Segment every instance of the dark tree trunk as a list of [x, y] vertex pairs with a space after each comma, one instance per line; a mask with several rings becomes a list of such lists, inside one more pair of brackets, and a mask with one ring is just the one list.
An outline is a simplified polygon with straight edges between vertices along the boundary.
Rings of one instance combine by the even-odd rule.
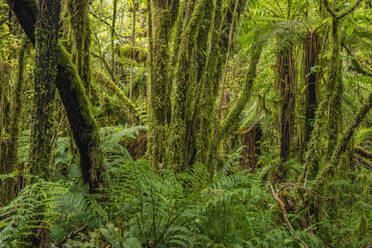
[[34, 105], [30, 146], [30, 153], [29, 157], [31, 174], [40, 176], [42, 178], [47, 180], [50, 175], [50, 160], [53, 132], [53, 119], [55, 88], [55, 83], [57, 75], [57, 69], [56, 65], [57, 59], [59, 20], [61, 5], [60, 1], [47, 0], [40, 3], [40, 11], [35, 32], [36, 32], [34, 78], [34, 87], [35, 91], [34, 98]]
[[306, 103], [305, 126], [305, 141], [304, 148], [309, 141], [313, 129], [316, 110], [317, 108], [317, 100], [318, 98], [317, 93], [317, 89], [319, 78], [319, 73], [315, 68], [318, 64], [318, 59], [320, 42], [318, 36], [315, 32], [311, 32], [305, 37], [304, 44], [304, 73], [306, 92]]
[[[94, 192], [97, 188], [102, 186], [104, 179], [105, 169], [102, 162], [103, 157], [99, 144], [98, 128], [95, 122], [91, 111], [91, 107], [84, 88], [76, 69], [72, 63], [70, 57], [60, 43], [57, 49], [57, 74], [56, 85], [65, 108], [76, 144], [79, 150], [80, 156], [80, 165], [82, 172], [84, 182], [90, 186], [90, 191]], [[17, 17], [19, 22], [32, 43], [35, 43], [34, 26], [36, 22], [37, 8], [33, 0], [8, 0], [9, 5]]]
[[257, 123], [257, 125], [247, 132], [242, 135], [242, 143], [245, 147], [242, 152], [242, 161], [244, 166], [248, 169], [252, 169], [253, 174], [257, 168], [258, 157], [260, 154], [260, 141], [262, 137], [262, 132], [260, 127]]
[[279, 53], [277, 63], [278, 82], [277, 83], [280, 93], [281, 101], [280, 124], [280, 163], [279, 170], [275, 174], [276, 179], [280, 180], [285, 177], [286, 173], [285, 169], [283, 165], [289, 158], [291, 138], [293, 131], [293, 126], [295, 114], [295, 107], [296, 85], [296, 72], [292, 50], [290, 47]]

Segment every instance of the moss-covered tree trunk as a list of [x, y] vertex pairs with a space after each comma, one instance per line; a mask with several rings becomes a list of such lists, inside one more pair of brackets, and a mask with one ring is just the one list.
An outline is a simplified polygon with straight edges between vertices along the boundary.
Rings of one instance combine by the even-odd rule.
[[[25, 54], [28, 49], [29, 45], [27, 41], [23, 41], [18, 56], [18, 67], [16, 87], [15, 88], [11, 114], [10, 118], [9, 137], [7, 144], [7, 146], [5, 158], [6, 158], [5, 171], [0, 171], [0, 174], [6, 174], [11, 172], [17, 169], [18, 142], [19, 138], [20, 130], [20, 126], [23, 108], [23, 97], [24, 81], [25, 59]], [[0, 194], [1, 203], [6, 204], [15, 197], [17, 193], [15, 188], [17, 188], [13, 179], [5, 179], [7, 180], [2, 180]]]
[[341, 109], [343, 89], [342, 76], [342, 66], [339, 51], [340, 44], [339, 39], [338, 22], [336, 18], [332, 18], [331, 31], [331, 56], [330, 63], [328, 80], [326, 89], [327, 91], [327, 96], [329, 104], [329, 113], [327, 125], [328, 135], [328, 150], [327, 154], [330, 156], [335, 148], [337, 141], [341, 122]]
[[194, 56], [195, 52], [194, 48], [197, 48], [197, 39], [200, 26], [204, 19], [205, 12], [209, 2], [205, 0], [197, 0], [191, 17], [181, 36], [181, 41], [179, 47], [177, 61], [175, 69], [175, 74], [174, 103], [172, 107], [172, 112], [170, 130], [170, 135], [168, 140], [169, 146], [168, 163], [175, 168], [176, 171], [181, 171], [185, 168], [187, 159], [187, 151], [188, 151], [186, 142], [187, 138], [187, 120], [190, 120], [190, 109], [187, 108], [191, 100], [187, 98], [193, 97], [191, 92], [193, 92], [192, 88], [196, 84], [192, 81], [197, 79], [195, 77], [196, 73], [191, 70], [195, 69], [196, 63]]
[[57, 74], [57, 56], [58, 42], [59, 20], [61, 5], [60, 1], [54, 1], [48, 0], [40, 2], [39, 11], [39, 17], [37, 21], [36, 31], [34, 78], [34, 104], [31, 135], [29, 160], [30, 171], [33, 175], [37, 175], [47, 180], [50, 175], [50, 156], [53, 133], [53, 113], [54, 109], [55, 85]]
[[77, 70], [86, 90], [88, 97], [91, 95], [91, 58], [90, 54], [91, 34], [91, 29], [89, 17], [89, 0], [70, 0], [68, 7], [70, 15], [70, 23], [72, 30], [74, 48], [73, 52], [72, 59], [76, 66]]
[[219, 65], [221, 52], [220, 49], [220, 42], [222, 15], [222, 1], [220, 0], [215, 1], [212, 22], [208, 36], [208, 45], [206, 62], [200, 84], [199, 97], [195, 100], [197, 101], [195, 110], [198, 114], [199, 129], [197, 134], [196, 147], [197, 150], [196, 155], [196, 161], [207, 164], [209, 156], [209, 152], [214, 129], [214, 115], [216, 99], [218, 94], [220, 75], [221, 75]]
[[330, 35], [331, 47], [331, 56], [328, 76], [327, 89], [326, 98], [327, 96], [329, 107], [329, 113], [327, 125], [328, 135], [328, 157], [329, 159], [337, 143], [338, 135], [340, 128], [341, 121], [342, 101], [343, 90], [342, 73], [342, 64], [340, 54], [340, 45], [339, 30], [338, 26], [341, 19], [352, 12], [360, 3], [361, 1], [357, 0], [354, 5], [340, 12], [336, 13], [334, 9], [329, 6], [328, 0], [323, 0], [324, 4], [327, 10], [331, 16], [331, 31]]
[[[7, 153], [8, 144], [10, 137], [9, 135], [10, 131], [10, 104], [9, 99], [10, 93], [9, 89], [10, 77], [11, 68], [9, 64], [0, 57], [0, 74], [1, 72], [0, 81], [0, 174], [6, 174], [12, 171], [8, 168]], [[0, 181], [0, 207], [2, 204], [6, 204], [9, 198], [7, 190], [7, 182]]]
[[[84, 182], [90, 186], [90, 191], [93, 192], [104, 184], [105, 168], [103, 165], [103, 156], [99, 144], [99, 139], [98, 128], [94, 120], [91, 110], [91, 106], [82, 83], [75, 67], [71, 61], [70, 56], [60, 43], [56, 49], [57, 57], [57, 72], [56, 85], [65, 108], [75, 142], [79, 150], [80, 158], [80, 165]], [[9, 5], [15, 14], [23, 29], [32, 43], [35, 43], [35, 35], [34, 35], [36, 19], [38, 10], [33, 0], [9, 0]]]
[[169, 46], [168, 42], [172, 25], [170, 11], [165, 1], [151, 1], [151, 4], [149, 1], [150, 15], [149, 19], [150, 61], [150, 75], [151, 73], [149, 84], [149, 107], [148, 111], [150, 119], [148, 130], [148, 152], [149, 158], [153, 166], [156, 168], [165, 161], [165, 144], [166, 132], [165, 128], [169, 122], [170, 116], [170, 91], [171, 87], [168, 68], [169, 58]]

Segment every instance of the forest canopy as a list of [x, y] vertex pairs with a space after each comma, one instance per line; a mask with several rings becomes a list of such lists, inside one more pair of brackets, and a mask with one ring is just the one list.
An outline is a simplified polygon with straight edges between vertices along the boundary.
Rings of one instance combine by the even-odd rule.
[[0, 0], [0, 247], [71, 247], [156, 248], [337, 247], [370, 247], [372, 243], [371, 231], [372, 141], [372, 0], [54, 0]]

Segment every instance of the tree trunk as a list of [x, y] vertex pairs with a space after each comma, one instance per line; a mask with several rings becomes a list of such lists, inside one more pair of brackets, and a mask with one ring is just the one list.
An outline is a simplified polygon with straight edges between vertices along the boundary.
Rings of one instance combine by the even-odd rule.
[[68, 7], [70, 15], [70, 23], [72, 30], [72, 34], [74, 42], [74, 47], [73, 52], [72, 59], [75, 65], [86, 90], [88, 97], [91, 95], [91, 60], [90, 53], [91, 33], [91, 29], [89, 17], [89, 0], [70, 0]]
[[314, 125], [315, 115], [317, 107], [317, 98], [318, 100], [317, 92], [317, 88], [320, 77], [319, 73], [315, 67], [318, 65], [318, 59], [319, 53], [320, 43], [318, 35], [314, 32], [310, 32], [305, 38], [304, 43], [304, 63], [303, 72], [305, 80], [306, 94], [306, 103], [305, 126], [305, 137], [304, 148], [310, 140], [311, 135]]
[[[29, 45], [27, 41], [23, 41], [22, 46], [19, 52], [18, 59], [18, 67], [17, 80], [15, 89], [14, 94], [14, 99], [11, 116], [9, 132], [9, 140], [7, 143], [7, 152], [5, 156], [7, 160], [5, 171], [1, 171], [0, 174], [6, 174], [11, 172], [17, 169], [17, 164], [18, 160], [17, 156], [18, 152], [18, 142], [20, 131], [20, 126], [23, 109], [23, 99], [24, 81], [25, 59], [25, 54], [28, 49]], [[15, 197], [17, 193], [16, 190], [17, 188], [13, 179], [2, 180], [0, 193], [1, 194], [0, 198], [2, 203], [5, 205]]]
[[36, 26], [35, 35], [36, 35], [34, 77], [34, 87], [35, 91], [34, 98], [34, 106], [32, 124], [29, 159], [30, 163], [30, 170], [31, 174], [39, 176], [45, 180], [49, 179], [51, 170], [50, 165], [50, 157], [53, 133], [53, 118], [55, 90], [55, 83], [57, 75], [57, 66], [56, 68], [58, 42], [59, 20], [61, 5], [60, 1], [54, 1], [48, 0], [40, 4], [40, 11]]
[[152, 165], [156, 168], [165, 161], [165, 126], [168, 124], [170, 116], [170, 80], [168, 71], [169, 53], [169, 48], [168, 43], [171, 26], [169, 11], [162, 1], [152, 1], [152, 4], [148, 3], [150, 9], [149, 30], [149, 36], [150, 47], [149, 51], [150, 55], [150, 66], [149, 99], [149, 107], [148, 112], [150, 118], [148, 132], [148, 154]]
[[292, 137], [295, 113], [295, 100], [297, 83], [296, 76], [296, 69], [292, 51], [292, 48], [288, 48], [279, 53], [277, 61], [277, 70], [278, 80], [277, 84], [280, 92], [281, 102], [280, 125], [280, 165], [274, 176], [279, 181], [286, 177], [286, 171], [283, 165], [288, 160], [290, 151], [291, 137]]
[[[102, 152], [99, 145], [99, 141], [98, 128], [95, 122], [91, 111], [91, 107], [84, 88], [79, 77], [76, 69], [72, 63], [69, 55], [60, 43], [57, 49], [57, 75], [56, 84], [67, 114], [75, 142], [79, 150], [80, 156], [80, 165], [82, 172], [84, 183], [90, 185], [90, 191], [93, 192], [99, 187], [101, 187], [104, 181], [105, 169], [103, 165], [103, 161]], [[33, 0], [9, 0], [9, 5], [17, 17], [19, 22], [26, 33], [31, 42], [35, 44], [34, 27], [36, 22], [37, 8]]]

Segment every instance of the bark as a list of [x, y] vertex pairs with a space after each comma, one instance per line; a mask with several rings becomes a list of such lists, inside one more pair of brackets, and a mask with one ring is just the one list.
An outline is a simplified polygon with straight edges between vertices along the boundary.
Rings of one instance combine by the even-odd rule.
[[214, 120], [215, 100], [218, 94], [218, 84], [220, 77], [220, 71], [218, 66], [220, 53], [221, 54], [219, 41], [221, 33], [222, 11], [222, 0], [217, 0], [215, 3], [213, 15], [213, 22], [210, 28], [208, 42], [208, 47], [205, 68], [201, 81], [200, 97], [197, 98], [196, 110], [198, 114], [199, 127], [196, 146], [197, 151], [196, 160], [205, 164], [208, 162], [210, 145], [213, 135]]
[[278, 80], [277, 84], [280, 92], [281, 102], [280, 125], [280, 165], [278, 169], [275, 174], [275, 178], [278, 180], [285, 178], [286, 172], [285, 168], [282, 164], [288, 161], [290, 150], [291, 139], [293, 132], [294, 121], [295, 111], [295, 100], [297, 83], [296, 76], [296, 70], [292, 50], [292, 48], [288, 48], [278, 54], [277, 66]]
[[169, 164], [173, 165], [176, 171], [181, 171], [185, 168], [187, 159], [187, 152], [186, 135], [188, 130], [186, 129], [187, 125], [186, 121], [189, 117], [186, 109], [187, 97], [189, 91], [189, 87], [192, 87], [194, 78], [193, 77], [194, 74], [190, 70], [195, 62], [194, 58], [192, 56], [200, 25], [204, 18], [205, 9], [209, 2], [205, 0], [198, 0], [195, 5], [191, 18], [187, 26], [184, 30], [182, 34], [178, 55], [175, 73], [174, 104], [172, 111], [170, 136], [168, 141], [169, 143]]
[[168, 69], [169, 55], [169, 46], [168, 42], [172, 27], [170, 11], [164, 1], [148, 1], [149, 15], [149, 22], [150, 62], [149, 69], [151, 75], [149, 85], [149, 107], [148, 111], [149, 115], [148, 140], [148, 154], [152, 165], [156, 168], [165, 161], [165, 126], [168, 125], [170, 118], [170, 91], [171, 87]]
[[105, 87], [109, 88], [114, 94], [118, 96], [122, 103], [128, 118], [132, 123], [132, 124], [137, 125], [141, 124], [140, 118], [135, 105], [123, 92], [115, 83], [108, 79], [105, 75], [100, 72], [94, 70], [93, 74], [95, 79]]
[[35, 61], [34, 70], [34, 87], [35, 91], [34, 98], [34, 108], [32, 118], [32, 124], [29, 159], [30, 170], [31, 174], [39, 176], [47, 181], [50, 176], [50, 160], [53, 132], [53, 119], [55, 91], [55, 83], [57, 75], [57, 67], [56, 67], [58, 42], [59, 18], [62, 4], [58, 1], [52, 1], [48, 0], [39, 4], [40, 9], [39, 18], [36, 25]]
[[[7, 152], [8, 144], [10, 137], [9, 135], [10, 131], [10, 115], [9, 88], [9, 84], [11, 68], [9, 64], [0, 57], [0, 74], [1, 72], [0, 81], [0, 174], [6, 174], [12, 172], [8, 166], [7, 161]], [[6, 186], [7, 188], [7, 182], [0, 182], [0, 205], [4, 204], [8, 201], [9, 197], [7, 193]]]
[[329, 180], [334, 174], [341, 156], [345, 151], [348, 144], [353, 135], [354, 135], [355, 131], [368, 113], [372, 107], [372, 93], [370, 93], [365, 103], [358, 112], [353, 121], [345, 131], [340, 140], [339, 139], [330, 159], [329, 163], [322, 168], [317, 175], [314, 183], [312, 184], [311, 189], [317, 192], [321, 187], [326, 185]]
[[[98, 187], [102, 186], [104, 179], [105, 169], [102, 162], [103, 157], [99, 144], [98, 128], [95, 122], [91, 111], [91, 107], [84, 88], [78, 75], [76, 68], [72, 63], [69, 55], [60, 43], [57, 49], [57, 76], [56, 85], [65, 108], [76, 145], [77, 145], [80, 155], [80, 165], [82, 172], [84, 183], [90, 185], [90, 191], [94, 192]], [[35, 43], [34, 26], [36, 22], [37, 10], [33, 0], [9, 0], [9, 5], [17, 17], [19, 22], [26, 33], [31, 42]]]
[[306, 103], [305, 126], [305, 139], [304, 148], [307, 144], [309, 142], [314, 125], [315, 115], [317, 107], [317, 98], [318, 100], [317, 92], [317, 88], [319, 81], [320, 76], [318, 71], [314, 71], [314, 67], [318, 65], [318, 58], [320, 50], [320, 43], [318, 35], [314, 32], [310, 32], [305, 38], [304, 43], [304, 73], [306, 92]]
[[89, 0], [70, 0], [68, 7], [70, 16], [70, 23], [72, 30], [73, 41], [74, 47], [73, 52], [72, 59], [76, 66], [77, 70], [86, 90], [88, 97], [91, 95], [91, 59], [90, 55], [91, 33], [91, 29], [89, 17]]
[[342, 79], [342, 66], [340, 57], [339, 52], [339, 43], [338, 22], [336, 18], [332, 18], [332, 22], [331, 27], [332, 28], [331, 35], [332, 53], [330, 63], [329, 75], [328, 79], [327, 88], [327, 96], [329, 103], [329, 113], [327, 126], [328, 134], [328, 158], [332, 154], [337, 142], [339, 132], [341, 116], [341, 109], [342, 103], [341, 101], [343, 92]]
[[[0, 174], [5, 174], [10, 173], [15, 170], [18, 162], [17, 158], [18, 150], [18, 143], [20, 131], [20, 126], [23, 109], [23, 99], [24, 81], [25, 59], [25, 54], [29, 46], [27, 41], [23, 41], [22, 46], [19, 52], [18, 57], [18, 65], [17, 80], [14, 95], [14, 101], [13, 105], [11, 118], [9, 132], [9, 141], [7, 145], [7, 153], [5, 157], [7, 158], [7, 164], [5, 170], [0, 172]], [[0, 198], [3, 204], [5, 205], [15, 197], [17, 193], [16, 190], [17, 188], [13, 179], [9, 180], [2, 181], [1, 191], [0, 189], [1, 194]]]

